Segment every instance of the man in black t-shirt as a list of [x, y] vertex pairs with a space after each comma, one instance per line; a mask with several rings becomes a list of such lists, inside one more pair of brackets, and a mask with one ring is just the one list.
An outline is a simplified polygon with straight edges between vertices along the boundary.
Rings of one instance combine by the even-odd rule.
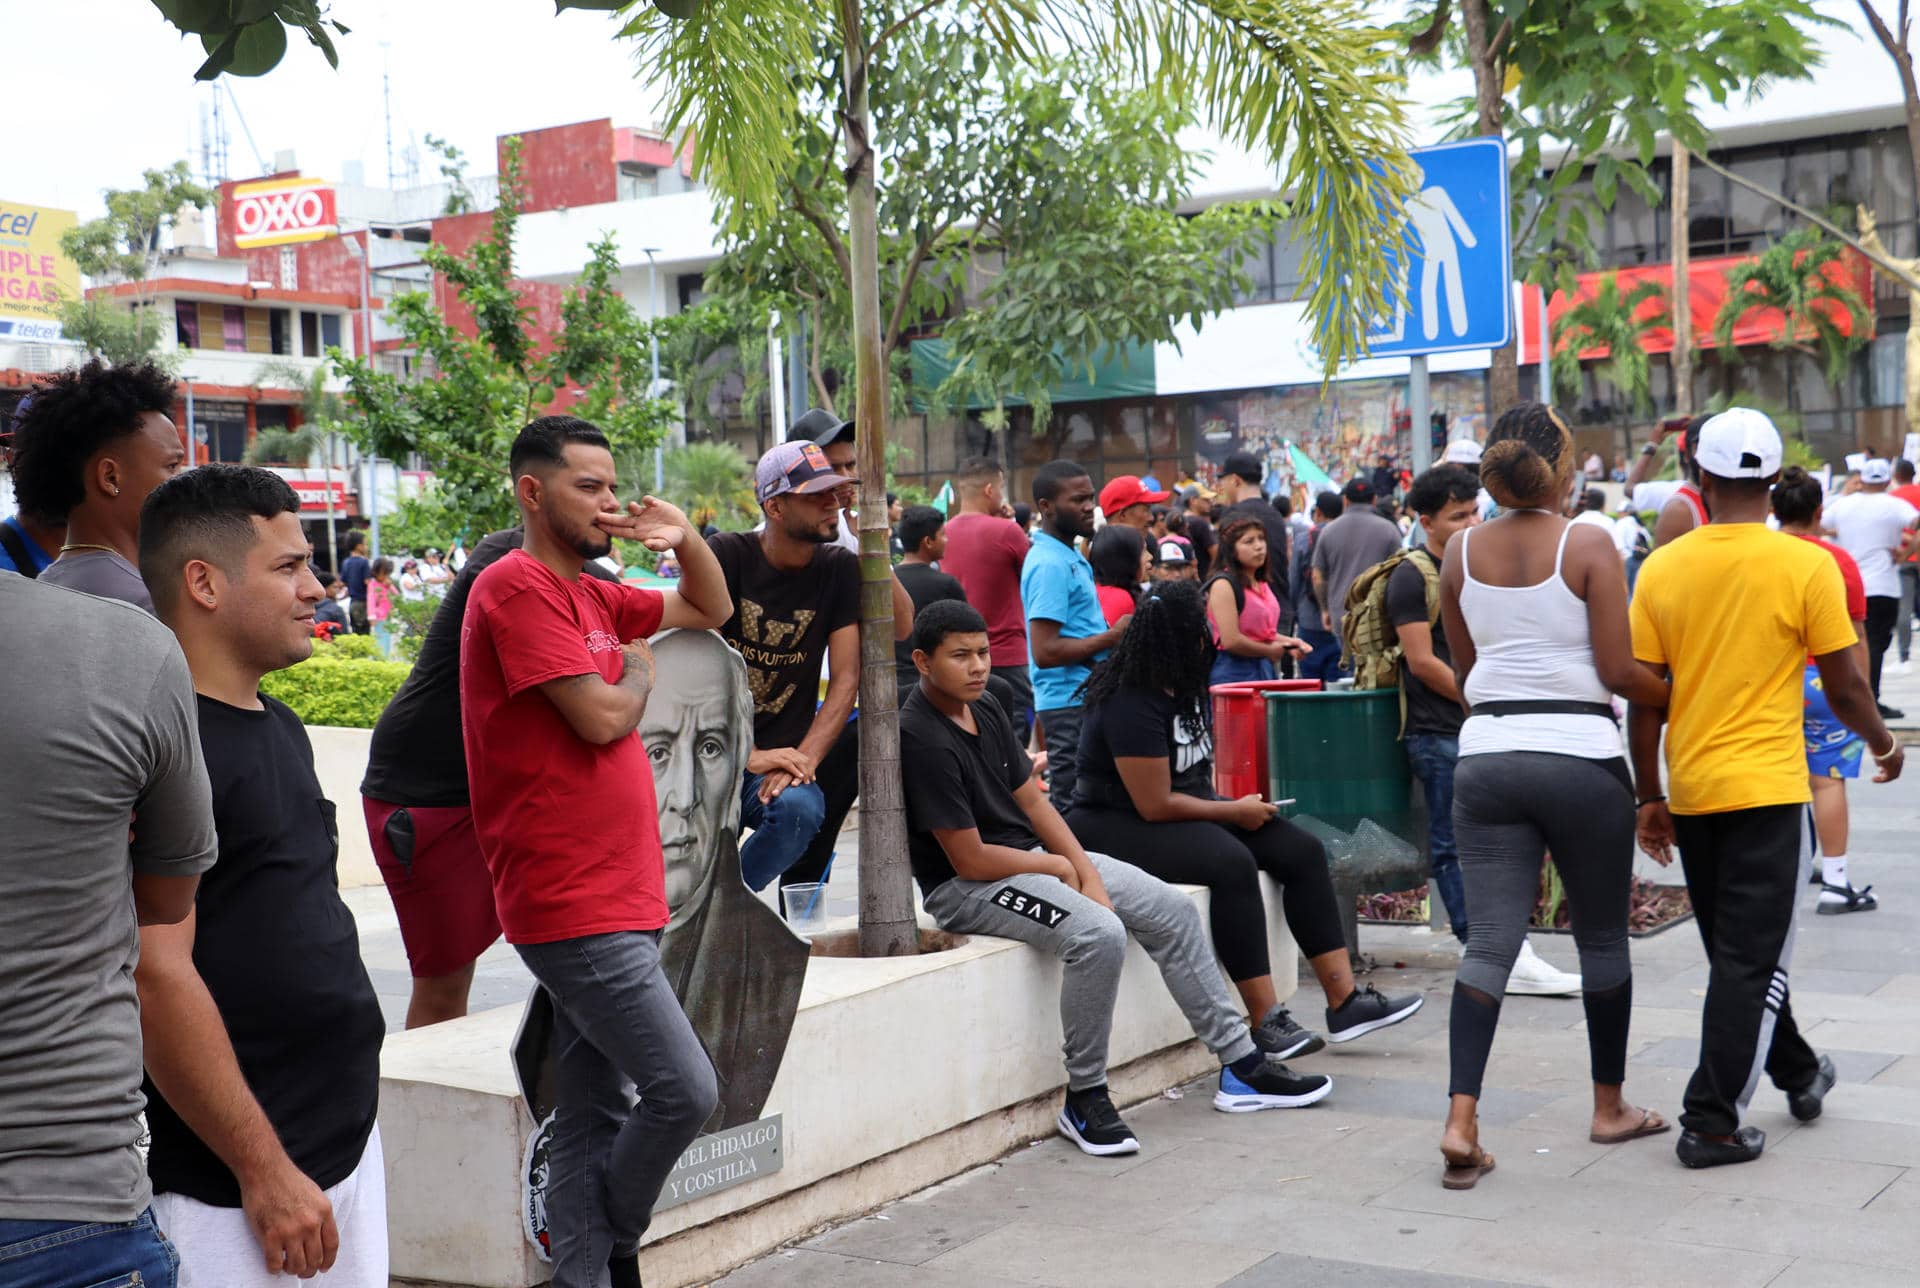
[[1184, 893], [1126, 863], [1084, 850], [1043, 791], [1007, 715], [985, 695], [992, 648], [985, 619], [969, 605], [944, 601], [929, 605], [915, 618], [914, 661], [921, 680], [901, 712], [902, 775], [908, 808], [910, 858], [927, 912], [946, 930], [1019, 939], [1057, 955], [1064, 963], [1060, 1003], [1069, 1083], [1057, 1129], [1089, 1155], [1134, 1153], [1140, 1147], [1108, 1096], [1106, 1063], [1113, 1010], [1129, 932], [1145, 947], [1195, 1032], [1222, 1062], [1215, 1109], [1238, 1112], [1312, 1104], [1332, 1090], [1330, 1078], [1295, 1074], [1260, 1051], [1230, 998], [1196, 907]]
[[244, 1288], [283, 1283], [289, 1274], [349, 1288], [385, 1288], [389, 1281], [383, 1162], [375, 1120], [384, 1020], [360, 954], [355, 923], [337, 889], [338, 821], [316, 778], [311, 745], [298, 716], [257, 689], [261, 676], [309, 657], [313, 612], [323, 593], [311, 570], [295, 492], [269, 470], [210, 464], [173, 478], [154, 491], [141, 514], [141, 571], [160, 618], [177, 636], [194, 682], [218, 839], [220, 861], [201, 882], [193, 915], [179, 926], [143, 926], [138, 968], [156, 1216], [197, 1282]]
[[[720, 632], [744, 657], [755, 705], [754, 742], [743, 777], [741, 825], [754, 831], [739, 850], [744, 880], [757, 891], [779, 876], [783, 884], [823, 879], [839, 829], [858, 790], [857, 734], [851, 722], [859, 684], [860, 569], [857, 556], [838, 545], [840, 503], [835, 494], [848, 485], [815, 443], [789, 441], [767, 451], [756, 468], [756, 495], [766, 519], [759, 532], [719, 533], [708, 541], [722, 568], [735, 610]], [[896, 639], [911, 627], [909, 602], [895, 582]], [[817, 700], [823, 661], [831, 671], [824, 700]]]
[[[523, 530], [517, 527], [487, 535], [473, 550], [434, 615], [413, 668], [374, 726], [361, 790], [365, 820], [375, 859], [394, 905], [413, 980], [405, 1027], [411, 1029], [466, 1015], [476, 959], [501, 936], [490, 875], [473, 828], [459, 698], [460, 645], [468, 595], [478, 574], [523, 542]], [[590, 577], [615, 580], [597, 561], [589, 560], [582, 571]]]
[[[945, 516], [932, 506], [915, 505], [904, 510], [896, 528], [896, 540], [904, 553], [895, 567], [895, 575], [910, 597], [916, 615], [930, 603], [942, 600], [967, 602], [966, 591], [958, 579], [942, 571], [938, 566], [946, 551]], [[895, 642], [896, 666], [902, 702], [918, 682], [918, 672], [912, 660], [913, 647], [910, 639]]]

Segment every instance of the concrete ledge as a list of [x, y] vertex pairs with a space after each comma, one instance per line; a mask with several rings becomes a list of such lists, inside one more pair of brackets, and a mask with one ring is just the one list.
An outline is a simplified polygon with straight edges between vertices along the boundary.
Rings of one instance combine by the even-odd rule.
[[[895, 959], [813, 958], [783, 1066], [764, 1113], [784, 1115], [786, 1138], [783, 1170], [660, 1214], [641, 1259], [650, 1284], [701, 1282], [828, 1221], [850, 1216], [967, 1169], [1047, 1132], [1064, 1077], [1060, 1062], [1059, 963], [1013, 941], [976, 937], [952, 951]], [[383, 1056], [381, 1127], [387, 1146], [392, 1273], [397, 1281], [488, 1288], [526, 1288], [548, 1277], [521, 1233], [519, 1172], [530, 1121], [520, 1100], [507, 1053], [522, 1010], [513, 1006], [389, 1038]], [[1141, 1099], [1212, 1067], [1143, 951], [1134, 943], [1124, 968], [1110, 1051], [1118, 1094]], [[1278, 995], [1287, 998], [1297, 985], [1297, 954], [1279, 913], [1278, 890], [1263, 878]], [[1189, 891], [1204, 914], [1208, 895]]]

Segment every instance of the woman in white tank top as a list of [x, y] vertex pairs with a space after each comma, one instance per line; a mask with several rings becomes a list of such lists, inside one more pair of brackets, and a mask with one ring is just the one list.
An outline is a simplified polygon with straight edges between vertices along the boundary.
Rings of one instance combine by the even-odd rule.
[[1581, 963], [1594, 1092], [1591, 1139], [1609, 1144], [1669, 1129], [1661, 1115], [1632, 1106], [1622, 1097], [1632, 981], [1626, 928], [1634, 844], [1634, 798], [1611, 697], [1664, 707], [1665, 687], [1632, 659], [1623, 565], [1609, 533], [1569, 523], [1561, 513], [1571, 485], [1575, 449], [1562, 417], [1544, 404], [1527, 403], [1505, 412], [1487, 438], [1481, 480], [1503, 509], [1502, 517], [1459, 534], [1449, 544], [1441, 574], [1441, 609], [1454, 667], [1470, 715], [1461, 729], [1453, 817], [1471, 926], [1452, 1000], [1450, 1108], [1442, 1142], [1447, 1188], [1469, 1188], [1494, 1165], [1479, 1144], [1476, 1109], [1505, 984], [1526, 933], [1544, 856], [1551, 852], [1566, 889]]

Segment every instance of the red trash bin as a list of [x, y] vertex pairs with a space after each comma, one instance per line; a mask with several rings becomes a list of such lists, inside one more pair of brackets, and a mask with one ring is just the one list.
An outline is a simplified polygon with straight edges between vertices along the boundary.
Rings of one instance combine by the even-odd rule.
[[1211, 687], [1216, 790], [1222, 798], [1233, 799], [1248, 795], [1265, 795], [1268, 789], [1267, 722], [1264, 693], [1277, 691], [1314, 692], [1323, 690], [1323, 682], [1316, 679], [1279, 679], [1226, 684]]

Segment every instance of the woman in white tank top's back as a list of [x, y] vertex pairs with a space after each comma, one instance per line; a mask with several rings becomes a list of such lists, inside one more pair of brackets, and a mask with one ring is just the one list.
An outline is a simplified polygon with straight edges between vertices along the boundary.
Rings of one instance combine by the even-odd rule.
[[1469, 715], [1461, 730], [1454, 780], [1454, 828], [1471, 928], [1454, 989], [1450, 1027], [1451, 1103], [1441, 1145], [1448, 1188], [1468, 1188], [1493, 1167], [1493, 1157], [1480, 1148], [1476, 1110], [1504, 987], [1527, 930], [1544, 857], [1551, 851], [1573, 911], [1594, 1082], [1591, 1139], [1610, 1144], [1669, 1129], [1659, 1114], [1632, 1106], [1622, 1097], [1632, 988], [1627, 926], [1635, 821], [1634, 796], [1611, 698], [1664, 707], [1666, 686], [1632, 658], [1623, 564], [1609, 534], [1571, 523], [1561, 515], [1571, 484], [1574, 447], [1565, 423], [1552, 408], [1531, 402], [1505, 412], [1488, 437], [1480, 480], [1504, 509], [1502, 517], [1454, 536], [1441, 571], [1441, 611], [1451, 659]]

